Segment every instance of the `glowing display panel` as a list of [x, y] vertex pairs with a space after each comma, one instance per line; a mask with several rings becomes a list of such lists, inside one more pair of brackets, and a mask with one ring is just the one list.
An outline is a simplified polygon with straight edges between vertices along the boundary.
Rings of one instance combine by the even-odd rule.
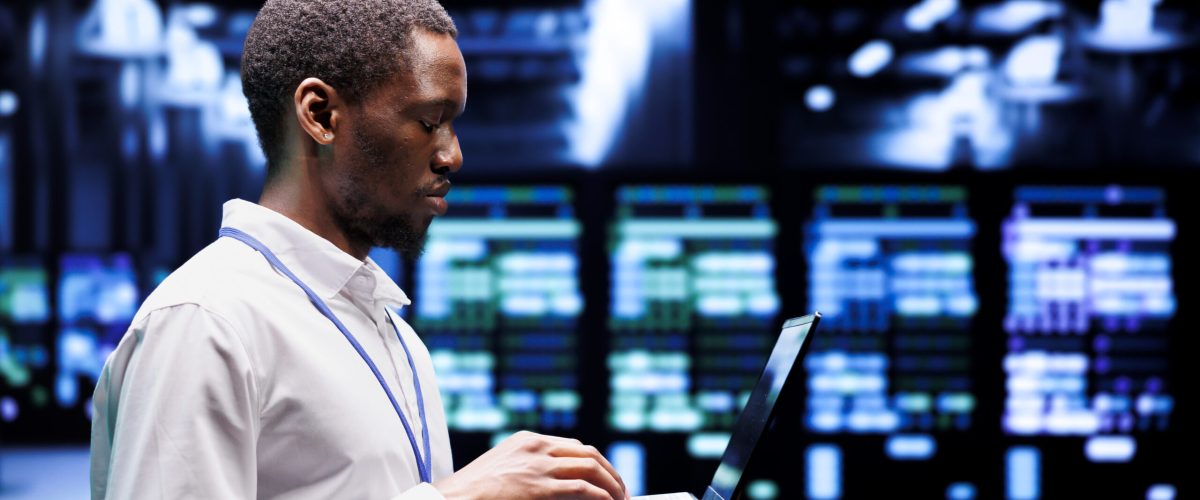
[[1019, 435], [1091, 435], [1166, 430], [1174, 404], [1168, 381], [1168, 322], [1177, 310], [1171, 275], [1170, 245], [1175, 237], [1176, 223], [1165, 214], [1165, 194], [1158, 188], [1111, 187], [1029, 187], [1017, 189], [1012, 213], [1004, 224], [1003, 254], [1009, 265], [1010, 295], [1005, 327], [1008, 333], [1008, 349], [1003, 363], [1007, 382], [1003, 427], [1007, 433]]
[[50, 312], [48, 285], [48, 274], [38, 258], [5, 257], [0, 263], [0, 383], [0, 420], [11, 423], [24, 415], [30, 415], [30, 409], [47, 407], [49, 400], [49, 385], [46, 381], [50, 366], [47, 331]]
[[611, 377], [609, 427], [621, 432], [706, 432], [688, 448], [693, 456], [720, 457], [731, 426], [759, 376], [778, 331], [775, 321], [779, 306], [774, 277], [774, 240], [777, 228], [770, 216], [766, 189], [749, 186], [630, 186], [618, 190], [616, 215], [611, 234], [612, 283], [610, 320], [611, 350], [608, 360]]
[[57, 372], [54, 391], [56, 400], [61, 407], [79, 407], [83, 411], [90, 411], [89, 397], [106, 360], [128, 327], [136, 311], [140, 299], [136, 276], [132, 259], [128, 254], [99, 255], [95, 254], [70, 254], [62, 257], [58, 291], [58, 310], [59, 328], [57, 344]]
[[822, 326], [828, 334], [814, 340], [813, 350], [806, 360], [809, 393], [807, 427], [821, 433], [890, 433], [904, 431], [924, 432], [969, 429], [976, 401], [968, 374], [970, 342], [969, 325], [978, 305], [972, 274], [974, 263], [969, 248], [976, 229], [967, 212], [965, 189], [953, 187], [883, 187], [831, 186], [816, 190], [814, 216], [807, 228], [810, 308], [826, 315]]
[[493, 431], [529, 428], [572, 428], [576, 423], [579, 403], [575, 327], [584, 303], [578, 285], [578, 242], [580, 227], [573, 215], [571, 191], [563, 187], [455, 187], [448, 197], [451, 213], [432, 224], [425, 253], [416, 267], [415, 325], [430, 349], [437, 370], [450, 429], [463, 431]]

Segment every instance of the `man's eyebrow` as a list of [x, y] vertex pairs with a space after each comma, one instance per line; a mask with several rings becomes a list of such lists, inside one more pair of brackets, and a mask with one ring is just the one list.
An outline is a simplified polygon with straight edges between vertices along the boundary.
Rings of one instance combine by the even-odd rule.
[[447, 108], [454, 111], [453, 112], [456, 117], [462, 114], [464, 110], [462, 105], [456, 100], [448, 98], [441, 99], [434, 99], [417, 103], [417, 106], [424, 108]]

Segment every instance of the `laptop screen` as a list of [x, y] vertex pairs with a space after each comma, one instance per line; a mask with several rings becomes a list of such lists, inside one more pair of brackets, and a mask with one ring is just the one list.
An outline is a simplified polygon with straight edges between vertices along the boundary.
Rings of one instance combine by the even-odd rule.
[[811, 331], [820, 319], [819, 312], [810, 315], [794, 318], [786, 321], [764, 369], [733, 429], [730, 439], [709, 489], [703, 497], [711, 498], [713, 493], [726, 500], [731, 499], [760, 437], [773, 413], [776, 402], [793, 367], [801, 356], [802, 350]]

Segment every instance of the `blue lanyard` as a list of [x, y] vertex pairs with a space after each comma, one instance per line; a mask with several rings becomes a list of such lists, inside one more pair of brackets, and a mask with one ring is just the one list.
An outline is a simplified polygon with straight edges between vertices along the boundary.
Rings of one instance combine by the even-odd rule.
[[289, 278], [304, 291], [314, 306], [336, 326], [358, 353], [375, 376], [397, 414], [409, 439], [414, 454], [416, 458], [421, 482], [432, 483], [431, 472], [432, 460], [428, 427], [423, 397], [419, 379], [411, 353], [396, 325], [396, 320], [392, 318], [393, 328], [405, 352], [412, 373], [422, 427], [422, 434], [424, 453], [424, 460], [418, 449], [418, 445], [408, 421], [397, 402], [395, 397], [375, 364], [356, 339], [324, 302], [304, 283], [296, 276], [263, 244], [249, 235], [235, 228], [225, 227], [220, 229], [219, 236], [232, 238], [240, 241], [261, 253], [273, 267]]

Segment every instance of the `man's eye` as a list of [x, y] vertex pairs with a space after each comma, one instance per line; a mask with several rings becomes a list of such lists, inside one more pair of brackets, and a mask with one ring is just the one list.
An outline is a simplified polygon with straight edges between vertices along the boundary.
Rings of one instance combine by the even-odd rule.
[[431, 132], [434, 130], [435, 126], [423, 120], [419, 120], [420, 123], [425, 130], [427, 132]]

